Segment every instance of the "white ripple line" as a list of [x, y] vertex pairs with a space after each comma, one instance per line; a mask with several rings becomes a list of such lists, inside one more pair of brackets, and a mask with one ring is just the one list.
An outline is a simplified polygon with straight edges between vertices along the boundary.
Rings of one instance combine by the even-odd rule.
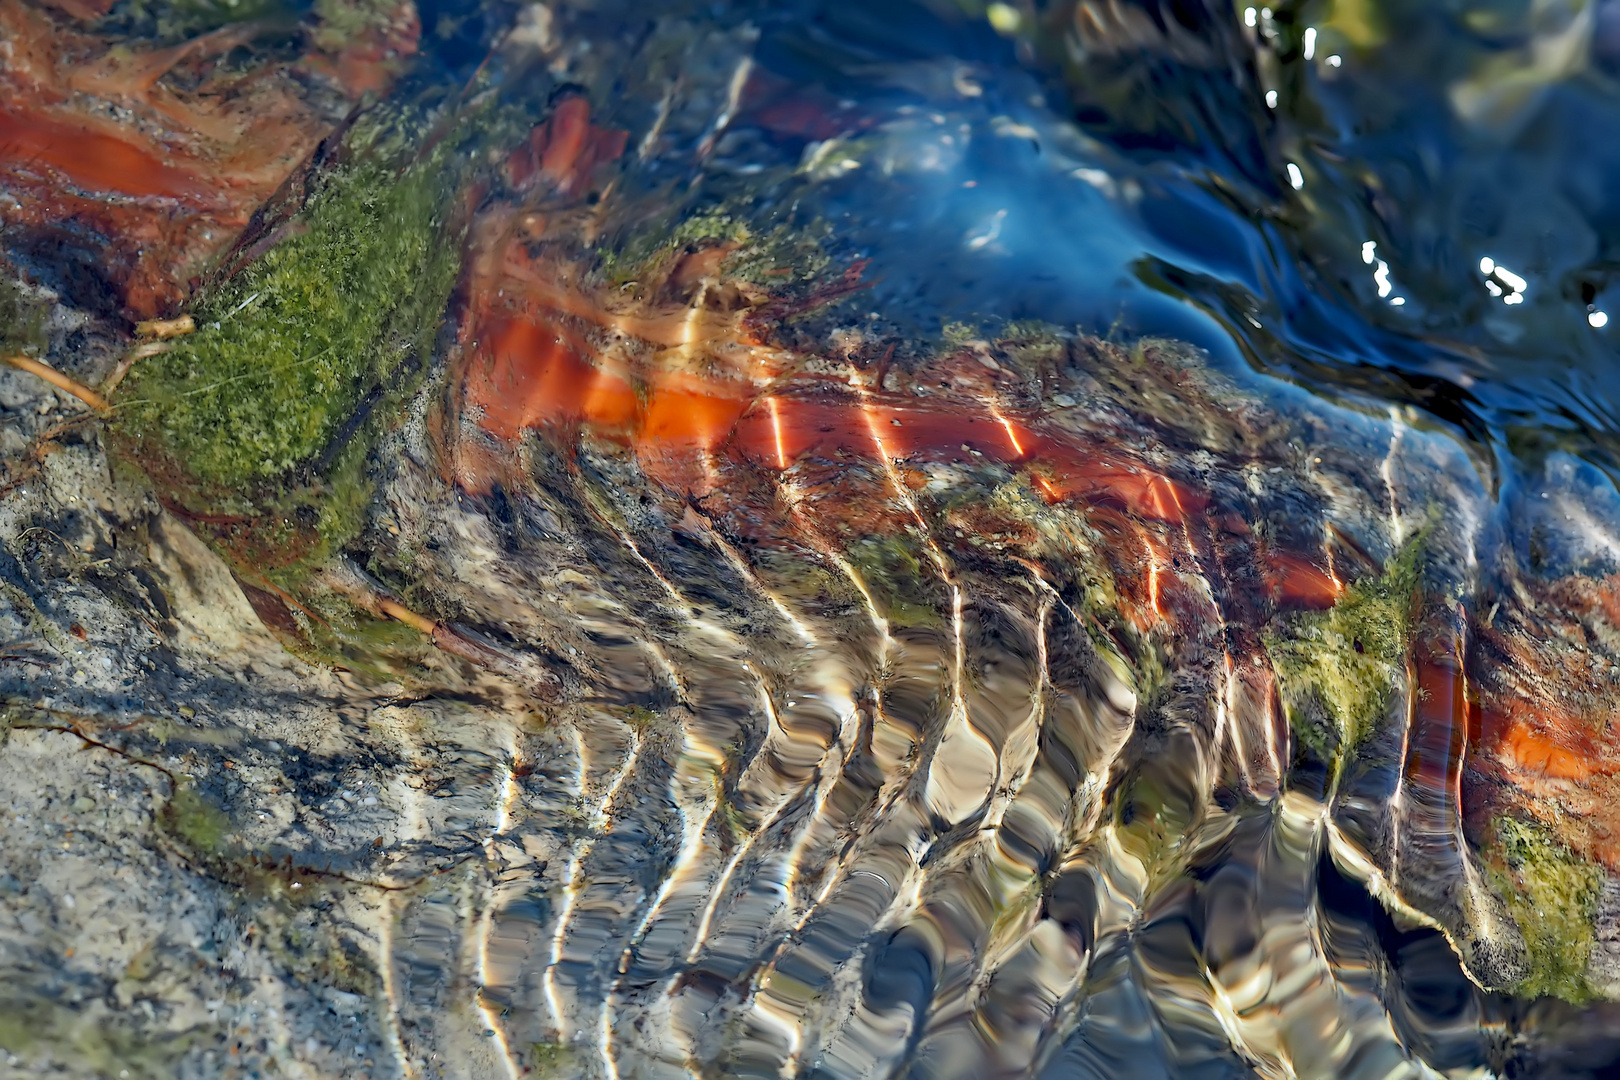
[[[715, 913], [734, 871], [759, 838], [767, 832], [786, 806], [791, 804], [798, 790], [780, 799], [772, 812], [736, 851], [726, 865], [704, 908], [693, 943], [685, 959], [688, 964], [694, 962], [702, 949]], [[782, 728], [768, 691], [761, 680], [760, 685], [761, 703], [772, 728]], [[763, 753], [769, 742], [769, 736], [762, 741], [759, 753]]]
[[[579, 845], [568, 867], [563, 906], [550, 945], [550, 952], [543, 980], [543, 990], [557, 1026], [559, 1042], [567, 1042], [568, 1032], [555, 982], [555, 973], [579, 897], [583, 864], [599, 839], [599, 835], [587, 839]], [[633, 773], [643, 742], [631, 727], [631, 749], [616, 773], [606, 793], [592, 809], [592, 827], [600, 834], [622, 786]], [[576, 725], [573, 730], [581, 761], [579, 788], [583, 794], [586, 769], [583, 739]]]
[[[513, 733], [508, 728], [506, 753], [501, 756], [502, 775], [495, 806], [496, 813], [491, 832], [483, 844], [486, 861], [493, 866], [497, 861], [495, 842], [506, 830], [510, 822], [510, 804], [516, 793], [515, 768], [518, 751]], [[505, 1032], [500, 1022], [500, 1012], [487, 1002], [481, 991], [476, 995], [479, 1008], [506, 1065], [509, 1080], [518, 1080], [520, 1072]], [[477, 969], [477, 975], [480, 991], [488, 986], [489, 947], [494, 927], [499, 878], [497, 874], [496, 887], [492, 887], [489, 902], [482, 914]]]
[[[1004, 786], [1000, 773], [1003, 762], [1001, 754], [997, 755], [998, 772], [995, 797], [985, 819], [982, 831], [987, 834], [994, 833], [998, 837], [1005, 814], [1017, 797], [1023, 785], [1033, 773], [1036, 761], [1040, 758], [1039, 738], [1046, 719], [1046, 697], [1044, 692], [1049, 684], [1047, 676], [1048, 652], [1046, 633], [1046, 619], [1053, 606], [1053, 598], [1049, 594], [1044, 599], [1036, 615], [1037, 679], [1031, 694], [1031, 721], [1035, 727], [1036, 748], [1020, 775], [1013, 776]], [[1036, 580], [1050, 592], [1055, 591], [1037, 576]]]
[[[968, 727], [973, 736], [989, 743], [969, 722], [963, 689], [965, 660], [964, 650], [962, 589], [949, 573], [949, 561], [933, 537], [932, 531], [895, 467], [894, 460], [888, 451], [873, 411], [869, 396], [858, 372], [850, 368], [850, 384], [860, 400], [862, 414], [890, 484], [921, 530], [923, 543], [941, 578], [952, 591], [954, 643], [954, 667], [951, 684], [951, 713], [946, 726], [947, 732], [952, 724], [959, 722]], [[931, 757], [925, 772], [931, 776], [933, 759]], [[995, 751], [999, 770], [1000, 751]], [[943, 730], [940, 737], [941, 744], [946, 734]]]
[[1388, 451], [1380, 466], [1380, 475], [1384, 481], [1389, 500], [1392, 537], [1397, 549], [1404, 540], [1404, 528], [1401, 522], [1393, 474], [1394, 460], [1400, 446], [1405, 428], [1395, 407], [1390, 407], [1390, 416], [1392, 428]]

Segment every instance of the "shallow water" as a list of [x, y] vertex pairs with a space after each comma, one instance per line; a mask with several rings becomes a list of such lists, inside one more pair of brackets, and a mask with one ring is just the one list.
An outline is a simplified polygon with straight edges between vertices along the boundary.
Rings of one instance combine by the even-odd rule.
[[[1214, 1077], [1603, 1076], [1620, 1067], [1620, 754], [1609, 732], [1620, 654], [1616, 231], [1620, 224], [1620, 5], [1604, 3], [1247, 6], [917, 3], [394, 5], [356, 31], [329, 7], [255, 9], [251, 34], [216, 7], [47, 7], [11, 0], [0, 229], [14, 343], [111, 399], [102, 421], [26, 374], [5, 372], [0, 779], [9, 797], [0, 925], [0, 1075]], [[197, 326], [167, 341], [134, 320], [186, 314]]]

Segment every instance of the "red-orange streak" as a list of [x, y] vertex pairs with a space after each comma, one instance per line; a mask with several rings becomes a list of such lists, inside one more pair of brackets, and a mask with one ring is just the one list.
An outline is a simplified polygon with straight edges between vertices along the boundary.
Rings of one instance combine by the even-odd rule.
[[603, 429], [626, 429], [634, 420], [638, 406], [634, 389], [626, 380], [599, 369], [584, 359], [583, 348], [556, 328], [522, 319], [497, 319], [485, 324], [482, 346], [469, 369], [466, 384], [467, 404], [483, 408], [482, 428], [501, 438], [514, 441], [524, 429], [560, 422], [584, 422]]
[[749, 402], [738, 394], [727, 396], [724, 385], [683, 373], [657, 373], [643, 404], [628, 377], [598, 367], [585, 359], [586, 345], [557, 327], [525, 319], [497, 319], [486, 322], [481, 349], [469, 371], [466, 384], [468, 405], [482, 408], [484, 429], [505, 440], [515, 440], [522, 430], [554, 424], [582, 423], [602, 434], [622, 437], [648, 448], [665, 451], [716, 447], [724, 442]]
[[717, 448], [728, 443], [753, 461], [778, 468], [812, 454], [829, 458], [839, 452], [870, 458], [875, 452], [874, 428], [891, 458], [964, 459], [972, 450], [988, 461], [1011, 465], [1038, 461], [1048, 470], [1041, 486], [1053, 499], [1078, 498], [1104, 505], [1115, 504], [1141, 519], [1180, 524], [1207, 505], [1207, 498], [1163, 476], [1134, 466], [1099, 460], [1094, 452], [986, 413], [969, 413], [973, 406], [935, 408], [870, 398], [864, 403], [844, 395], [817, 397], [782, 395], [751, 409], [752, 385], [675, 372], [656, 373], [643, 403], [627, 378], [598, 368], [585, 358], [586, 347], [552, 325], [523, 318], [497, 318], [485, 323], [480, 353], [467, 378], [467, 401], [484, 409], [483, 428], [509, 441], [526, 428], [572, 422], [587, 424], [600, 433], [625, 437], [644, 449], [664, 453]]
[[677, 373], [660, 374], [650, 391], [646, 409], [636, 434], [638, 445], [670, 450], [689, 448], [713, 449], [727, 441], [749, 401], [741, 396], [731, 396], [710, 391], [723, 388], [694, 376]]
[[1466, 697], [1462, 673], [1451, 657], [1420, 661], [1417, 665], [1413, 728], [1406, 765], [1406, 776], [1444, 792], [1450, 792], [1461, 766], [1468, 726]]
[[757, 461], [792, 461], [812, 453], [828, 456], [838, 451], [865, 456], [873, 454], [872, 427], [876, 428], [890, 456], [947, 459], [965, 458], [964, 444], [987, 460], [1004, 464], [1039, 462], [1049, 470], [1042, 478], [1042, 490], [1054, 501], [1069, 498], [1119, 503], [1138, 518], [1180, 524], [1207, 505], [1208, 498], [1156, 473], [1099, 460], [1094, 452], [987, 413], [969, 413], [973, 407], [932, 409], [876, 399], [863, 406], [848, 398], [817, 399], [782, 396], [776, 399], [774, 418], [769, 408], [754, 409], [741, 419], [735, 437], [737, 446]]
[[79, 187], [134, 196], [157, 196], [178, 199], [204, 198], [213, 194], [213, 189], [194, 174], [161, 161], [156, 155], [117, 137], [84, 126], [68, 124], [44, 118], [0, 111], [0, 162], [23, 166], [39, 162], [62, 174]]
[[1272, 551], [1267, 556], [1267, 581], [1280, 607], [1296, 609], [1322, 610], [1332, 607], [1344, 590], [1343, 584], [1306, 558], [1295, 554]]
[[589, 105], [585, 97], [569, 97], [558, 105], [547, 123], [543, 150], [538, 144], [540, 131], [536, 130], [536, 149], [540, 151], [540, 166], [554, 177], [567, 176], [579, 158], [590, 132]]
[[[1484, 747], [1515, 769], [1544, 778], [1562, 780], [1585, 780], [1596, 772], [1611, 772], [1612, 768], [1601, 767], [1586, 750], [1565, 745], [1553, 738], [1539, 732], [1525, 720], [1490, 709], [1484, 709], [1480, 721], [1480, 740]], [[1568, 726], [1579, 722], [1567, 717], [1553, 719], [1553, 726]], [[1537, 717], [1545, 722], [1549, 718]]]

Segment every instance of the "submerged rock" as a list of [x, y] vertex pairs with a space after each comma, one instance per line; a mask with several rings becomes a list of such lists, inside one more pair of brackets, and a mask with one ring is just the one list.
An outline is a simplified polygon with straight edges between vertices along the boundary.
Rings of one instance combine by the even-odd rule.
[[[1620, 900], [1607, 801], [1617, 619], [1613, 493], [1572, 459], [1501, 488], [1469, 444], [1436, 421], [1225, 370], [1176, 340], [1117, 341], [992, 318], [923, 336], [865, 302], [877, 274], [820, 212], [831, 161], [905, 163], [912, 121], [787, 90], [753, 55], [754, 33], [671, 11], [650, 38], [582, 12], [530, 9], [462, 86], [410, 86], [333, 130], [255, 220], [219, 217], [212, 270], [160, 312], [125, 296], [131, 312], [191, 317], [195, 330], [128, 363], [103, 424], [22, 372], [0, 372], [12, 430], [0, 515], [0, 670], [8, 815], [0, 938], [6, 1067], [210, 1076], [278, 1070], [321, 1075], [1393, 1075], [1524, 1068], [1609, 1045], [1567, 1027], [1609, 1017], [1620, 990]], [[122, 324], [62, 281], [23, 274], [13, 340], [89, 382], [130, 346]], [[811, 134], [819, 149], [736, 174], [737, 144]], [[91, 223], [105, 251], [137, 243], [138, 224], [110, 216]], [[177, 196], [162, 207], [177, 229], [215, 220]], [[65, 228], [77, 205], [39, 197], [28, 212]], [[696, 159], [713, 201], [670, 191]], [[674, 80], [668, 49], [694, 59]]]

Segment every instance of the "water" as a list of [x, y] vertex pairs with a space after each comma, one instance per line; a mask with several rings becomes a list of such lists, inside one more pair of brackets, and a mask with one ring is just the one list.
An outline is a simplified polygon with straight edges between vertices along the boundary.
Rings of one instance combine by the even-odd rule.
[[[922, 8], [784, 10], [762, 37], [760, 64], [836, 97], [905, 109], [893, 85], [946, 79], [953, 62], [976, 92], [932, 105], [969, 130], [960, 148], [931, 146], [928, 168], [903, 187], [909, 213], [853, 214], [903, 233], [904, 239], [855, 232], [856, 246], [923, 254], [916, 274], [881, 292], [891, 313], [920, 293], [919, 325], [947, 310], [1043, 319], [1096, 333], [1163, 334], [1195, 341], [1226, 363], [1244, 363], [1350, 399], [1410, 402], [1501, 455], [1567, 448], [1611, 469], [1610, 340], [1608, 146], [1593, 135], [1614, 122], [1614, 13], [1602, 5], [1370, 10], [1334, 21], [1327, 6], [1281, 6], [1255, 18], [1194, 8], [1074, 14], [1089, 29], [1079, 40], [1066, 30], [1070, 9], [1017, 17], [1016, 45], [979, 20], [940, 18]], [[866, 173], [848, 178], [849, 199], [883, 201]], [[1497, 280], [1481, 272], [1485, 259], [1517, 277]]]
[[1613, 255], [1620, 9], [1611, 3], [1247, 6], [838, 2], [774, 4], [140, 6], [5, 9], [0, 335], [111, 400], [103, 420], [24, 373], [4, 373], [0, 777], [9, 797], [0, 933], [0, 1074], [248, 1076], [1355, 1077], [1613, 1075], [1620, 982], [1620, 759], [1608, 730], [1620, 657]]

